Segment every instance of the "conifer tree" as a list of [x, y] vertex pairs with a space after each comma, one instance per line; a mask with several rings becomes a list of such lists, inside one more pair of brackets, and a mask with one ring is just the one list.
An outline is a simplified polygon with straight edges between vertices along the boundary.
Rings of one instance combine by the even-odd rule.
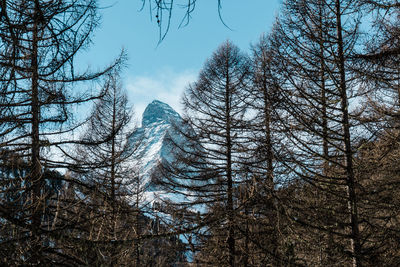
[[[122, 87], [118, 73], [114, 72], [108, 74], [103, 86], [104, 94], [95, 104], [86, 127], [86, 131], [82, 138], [86, 145], [77, 145], [76, 150], [75, 162], [77, 176], [94, 189], [82, 192], [86, 193], [94, 216], [88, 238], [93, 235], [95, 239], [104, 241], [106, 245], [101, 245], [92, 250], [97, 253], [99, 262], [90, 264], [101, 264], [114, 265], [125, 260], [123, 254], [135, 247], [119, 247], [111, 242], [128, 238], [134, 238], [134, 233], [138, 232], [137, 228], [140, 215], [138, 208], [133, 207], [130, 202], [135, 198], [135, 202], [139, 201], [142, 193], [136, 168], [132, 157], [137, 145], [129, 143], [129, 137], [134, 130], [131, 125], [132, 112], [128, 105], [127, 97]], [[131, 228], [126, 228], [130, 224]]]
[[[236, 261], [235, 257], [238, 253], [235, 243], [237, 238], [236, 224], [235, 220], [237, 205], [236, 191], [239, 185], [245, 181], [242, 164], [245, 160], [242, 153], [246, 146], [244, 117], [246, 112], [246, 105], [243, 100], [246, 96], [246, 87], [250, 78], [250, 71], [247, 58], [232, 42], [228, 41], [220, 46], [206, 62], [199, 76], [198, 80], [187, 88], [183, 97], [183, 101], [189, 130], [180, 132], [188, 139], [190, 144], [181, 145], [171, 140], [175, 145], [177, 153], [177, 163], [170, 166], [163, 166], [164, 170], [168, 170], [167, 179], [164, 184], [172, 190], [178, 187], [185, 197], [184, 203], [179, 203], [181, 208], [185, 203], [191, 207], [186, 211], [185, 219], [190, 218], [188, 225], [200, 227], [196, 241], [193, 241], [192, 245], [201, 247], [201, 256], [196, 259], [212, 264], [220, 264], [234, 266]], [[198, 210], [198, 214], [189, 211], [194, 209]]]
[[[288, 204], [289, 216], [298, 222], [309, 227], [306, 231], [311, 233], [311, 229], [317, 229], [316, 236], [320, 249], [322, 244], [331, 244], [335, 240], [343, 239], [337, 243], [337, 247], [350, 247], [351, 257], [347, 258], [345, 249], [339, 251], [333, 260], [321, 250], [319, 260], [313, 264], [332, 264], [341, 260], [347, 262], [351, 261], [354, 266], [362, 266], [362, 254], [356, 178], [353, 158], [356, 140], [352, 133], [354, 123], [351, 121], [349, 99], [355, 91], [356, 86], [350, 60], [355, 53], [355, 45], [358, 41], [358, 26], [359, 22], [358, 3], [351, 1], [333, 1], [317, 0], [313, 1], [289, 0], [284, 3], [284, 11], [277, 25], [278, 33], [275, 38], [282, 75], [287, 80], [280, 91], [284, 96], [284, 115], [281, 125], [285, 127], [286, 167], [290, 171], [287, 180], [301, 187], [304, 194], [309, 189], [308, 197], [299, 195]], [[308, 258], [307, 253], [299, 248], [298, 255], [310, 261], [315, 259]], [[312, 244], [310, 240], [304, 240], [305, 245]], [[321, 233], [329, 234], [325, 238]], [[329, 237], [332, 233], [336, 238]], [[313, 257], [318, 253], [312, 253]]]
[[[247, 88], [249, 96], [245, 100], [252, 115], [248, 121], [248, 127], [250, 131], [247, 137], [249, 145], [247, 153], [251, 156], [247, 164], [247, 175], [251, 178], [241, 192], [243, 205], [242, 217], [245, 221], [241, 225], [252, 225], [242, 231], [251, 248], [246, 250], [251, 253], [250, 258], [264, 256], [263, 262], [277, 265], [283, 260], [281, 250], [279, 234], [284, 230], [280, 228], [279, 202], [276, 196], [276, 189], [282, 182], [280, 172], [279, 156], [281, 143], [279, 130], [280, 100], [280, 86], [282, 82], [276, 72], [273, 48], [271, 41], [271, 36], [262, 35], [259, 40], [252, 48], [252, 56], [251, 85]], [[260, 238], [261, 234], [269, 236], [267, 238]]]
[[[50, 191], [47, 185], [52, 181], [44, 174], [54, 168], [66, 167], [64, 160], [60, 160], [62, 152], [67, 150], [66, 145], [76, 142], [71, 133], [80, 125], [73, 123], [71, 110], [77, 105], [99, 97], [99, 93], [93, 90], [85, 82], [94, 80], [110, 70], [119, 63], [120, 59], [102, 71], [96, 72], [77, 73], [74, 68], [74, 60], [78, 52], [89, 44], [91, 34], [97, 25], [98, 19], [96, 0], [64, 1], [39, 0], [31, 1], [1, 1], [0, 40], [1, 49], [0, 56], [0, 63], [2, 67], [0, 85], [1, 96], [0, 109], [5, 111], [2, 115], [2, 147], [7, 147], [24, 165], [21, 185], [17, 190], [21, 200], [11, 210], [5, 209], [1, 212], [1, 219], [13, 226], [15, 235], [2, 239], [1, 246], [7, 246], [11, 243], [20, 248], [16, 253], [4, 255], [4, 262], [15, 264], [51, 265], [54, 260], [67, 260], [63, 250], [54, 246], [54, 239], [62, 236], [60, 231], [73, 226], [74, 217], [64, 221], [57, 217], [57, 190]], [[5, 189], [14, 182], [14, 177], [4, 177]], [[77, 84], [84, 86], [78, 90]], [[56, 178], [61, 181], [62, 175]]]
[[395, 156], [398, 152], [400, 99], [399, 82], [399, 47], [398, 43], [400, 26], [398, 18], [399, 6], [398, 1], [362, 1], [367, 5], [363, 8], [370, 12], [373, 23], [365, 40], [363, 49], [356, 57], [354, 67], [359, 76], [360, 90], [363, 94], [362, 104], [359, 110], [361, 124], [365, 133], [361, 141], [356, 156], [357, 171], [363, 195], [361, 213], [368, 218], [368, 226], [367, 231], [369, 236], [367, 260], [369, 264], [375, 264], [397, 265], [399, 261], [398, 248], [397, 243], [392, 241], [398, 238], [398, 229], [395, 223], [387, 223], [388, 221], [393, 222], [398, 220], [396, 209], [393, 205], [398, 202], [398, 196], [396, 186], [399, 180], [396, 160]]

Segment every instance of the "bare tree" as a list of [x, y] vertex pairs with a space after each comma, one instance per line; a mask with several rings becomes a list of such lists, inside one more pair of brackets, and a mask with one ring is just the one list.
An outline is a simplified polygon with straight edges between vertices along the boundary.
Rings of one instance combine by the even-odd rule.
[[[248, 96], [243, 100], [251, 111], [246, 126], [248, 130], [247, 152], [250, 159], [245, 163], [246, 174], [249, 178], [246, 184], [239, 191], [243, 209], [241, 213], [243, 221], [240, 225], [247, 226], [240, 230], [244, 234], [246, 251], [249, 256], [242, 264], [247, 265], [249, 260], [260, 256], [262, 260], [257, 264], [266, 263], [278, 265], [283, 261], [279, 236], [282, 231], [280, 227], [279, 201], [276, 197], [276, 189], [282, 182], [280, 172], [281, 167], [275, 155], [280, 153], [281, 139], [279, 114], [280, 110], [280, 81], [276, 71], [273, 48], [271, 41], [271, 36], [262, 35], [257, 43], [252, 48], [251, 67], [251, 85], [246, 88]], [[259, 238], [267, 233], [268, 238]]]
[[[91, 114], [82, 138], [85, 144], [76, 145], [75, 167], [73, 168], [77, 173], [78, 177], [96, 190], [85, 191], [87, 198], [97, 219], [93, 220], [93, 225], [88, 236], [94, 236], [96, 241], [103, 240], [105, 244], [100, 245], [95, 251], [99, 254], [100, 264], [114, 265], [118, 262], [120, 263], [126, 260], [124, 255], [130, 255], [134, 252], [127, 253], [125, 252], [134, 249], [112, 245], [112, 241], [125, 239], [130, 236], [132, 238], [137, 233], [138, 219], [140, 215], [140, 211], [132, 206], [130, 202], [138, 202], [143, 192], [139, 186], [137, 168], [133, 163], [132, 157], [137, 145], [129, 143], [129, 137], [135, 129], [132, 126], [132, 112], [128, 104], [127, 97], [122, 87], [118, 73], [114, 72], [108, 74], [103, 86], [104, 96], [97, 101]], [[131, 223], [131, 227], [126, 226]]]
[[[281, 119], [286, 132], [285, 145], [287, 153], [286, 166], [290, 171], [289, 180], [305, 190], [309, 185], [313, 189], [309, 192], [315, 195], [317, 202], [303, 202], [300, 197], [294, 199], [289, 208], [293, 214], [289, 214], [296, 221], [336, 235], [346, 237], [343, 242], [349, 242], [352, 253], [351, 259], [354, 266], [362, 266], [362, 256], [356, 180], [353, 158], [356, 139], [351, 134], [354, 125], [351, 121], [349, 99], [355, 92], [354, 74], [350, 65], [350, 60], [355, 53], [355, 45], [358, 39], [359, 16], [357, 3], [349, 1], [315, 1], [289, 0], [285, 2], [282, 16], [276, 27], [275, 40], [281, 72], [286, 81], [281, 90], [284, 97], [284, 106], [285, 112]], [[304, 208], [308, 212], [315, 212], [312, 220], [303, 217], [296, 210], [295, 206]], [[341, 224], [347, 224], [348, 228], [335, 228], [325, 218], [330, 218]], [[329, 208], [318, 201], [331, 202]], [[346, 251], [341, 251], [341, 257], [346, 261]], [[319, 265], [325, 260], [320, 257]], [[325, 240], [322, 244], [331, 243]]]
[[[174, 142], [180, 163], [170, 167], [170, 178], [163, 183], [171, 188], [179, 188], [187, 199], [186, 203], [193, 206], [199, 213], [190, 215], [195, 220], [191, 223], [206, 227], [200, 230], [198, 240], [191, 245], [206, 245], [207, 249], [211, 249], [208, 254], [206, 248], [202, 249], [203, 260], [214, 263], [218, 260], [222, 264], [235, 265], [236, 245], [235, 214], [237, 206], [235, 198], [235, 190], [245, 179], [240, 164], [245, 161], [242, 157], [242, 152], [246, 146], [244, 137], [245, 133], [244, 120], [246, 106], [244, 100], [246, 92], [244, 89], [249, 81], [250, 75], [247, 57], [241, 53], [237, 47], [228, 40], [218, 48], [210, 59], [206, 62], [197, 82], [190, 85], [185, 92], [183, 99], [187, 120], [190, 130], [181, 133], [189, 140], [192, 145], [184, 145]], [[219, 250], [217, 254], [210, 252], [219, 246]], [[208, 239], [204, 238], [210, 234], [214, 235]]]
[[[0, 64], [2, 68], [1, 89], [2, 96], [1, 109], [7, 110], [4, 117], [2, 113], [2, 126], [6, 129], [3, 135], [2, 145], [19, 157], [21, 161], [26, 163], [26, 173], [20, 178], [23, 182], [18, 190], [20, 194], [25, 196], [16, 209], [25, 216], [15, 218], [15, 213], [7, 209], [1, 211], [1, 218], [14, 226], [19, 236], [15, 239], [10, 237], [1, 242], [19, 243], [18, 247], [22, 249], [18, 255], [5, 255], [13, 258], [14, 264], [51, 264], [52, 257], [63, 257], [63, 252], [52, 246], [52, 238], [58, 236], [57, 230], [67, 227], [59, 225], [51, 227], [55, 214], [47, 210], [54, 208], [55, 201], [49, 200], [57, 195], [55, 191], [48, 191], [47, 184], [51, 181], [43, 174], [52, 168], [66, 166], [58, 152], [65, 152], [65, 145], [76, 142], [71, 135], [78, 125], [73, 123], [71, 110], [73, 106], [97, 98], [100, 94], [86, 86], [86, 90], [77, 88], [78, 84], [96, 79], [119, 64], [120, 58], [104, 71], [79, 74], [74, 71], [74, 59], [78, 52], [87, 46], [90, 40], [90, 36], [97, 24], [98, 19], [96, 1], [91, 0], [73, 1], [20, 1], [2, 1], [0, 35], [2, 50], [0, 56]], [[13, 183], [9, 178], [5, 183]]]

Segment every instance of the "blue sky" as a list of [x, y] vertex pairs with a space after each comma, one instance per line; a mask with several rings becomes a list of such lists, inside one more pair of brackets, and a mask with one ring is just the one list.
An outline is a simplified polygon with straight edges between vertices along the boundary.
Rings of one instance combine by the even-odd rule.
[[[256, 42], [261, 33], [269, 31], [277, 14], [281, 0], [223, 0], [221, 10], [224, 21], [231, 29], [224, 26], [219, 19], [216, 0], [198, 0], [197, 5], [190, 22], [186, 27], [178, 28], [183, 12], [175, 7], [170, 29], [165, 39], [159, 44], [158, 28], [155, 19], [151, 20], [149, 6], [145, 6], [143, 10], [139, 12], [142, 4], [142, 0], [101, 0], [100, 5], [105, 8], [100, 10], [101, 22], [93, 37], [93, 43], [85, 54], [81, 56], [78, 64], [87, 65], [95, 69], [110, 63], [119, 53], [123, 47], [128, 53], [127, 68], [122, 72], [123, 83], [128, 92], [129, 98], [135, 108], [136, 116], [140, 117], [146, 105], [154, 99], [158, 99], [167, 103], [180, 112], [180, 96], [188, 83], [196, 80], [197, 75], [204, 62], [223, 41], [230, 39], [244, 51], [248, 52], [250, 44]], [[186, 0], [174, 0], [179, 4]]]

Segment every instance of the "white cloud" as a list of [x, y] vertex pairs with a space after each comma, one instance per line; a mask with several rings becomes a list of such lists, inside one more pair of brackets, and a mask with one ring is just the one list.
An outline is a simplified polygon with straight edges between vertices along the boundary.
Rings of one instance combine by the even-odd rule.
[[175, 72], [171, 70], [164, 70], [152, 76], [149, 75], [145, 76], [128, 76], [127, 79], [126, 86], [129, 98], [134, 107], [136, 113], [136, 117], [140, 120], [143, 112], [147, 105], [152, 101], [156, 99], [168, 104], [178, 112], [181, 113], [182, 107], [180, 103], [181, 97], [188, 84], [196, 80], [197, 76], [197, 72], [193, 71]]

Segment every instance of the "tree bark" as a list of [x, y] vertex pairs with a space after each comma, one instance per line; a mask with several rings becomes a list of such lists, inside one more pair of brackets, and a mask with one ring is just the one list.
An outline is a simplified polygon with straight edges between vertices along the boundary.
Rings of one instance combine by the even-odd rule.
[[230, 94], [231, 94], [229, 86], [230, 86], [229, 71], [229, 61], [228, 63], [229, 58], [227, 58], [226, 67], [226, 82], [225, 105], [226, 127], [227, 158], [227, 195], [228, 225], [229, 228], [228, 233], [228, 237], [227, 241], [229, 250], [229, 266], [235, 266], [235, 245], [233, 219], [234, 221], [233, 210], [233, 189], [232, 166], [232, 149], [231, 134], [230, 130], [231, 126], [230, 115], [231, 117], [230, 110]]
[[346, 82], [345, 64], [343, 42], [341, 16], [341, 4], [340, 0], [336, 0], [336, 25], [337, 31], [338, 53], [340, 80], [340, 90], [341, 104], [342, 122], [344, 142], [344, 148], [346, 169], [346, 173], [348, 200], [348, 204], [351, 232], [351, 243], [353, 267], [362, 267], [361, 258], [361, 247], [359, 231], [359, 226], [357, 206], [357, 199], [355, 189], [355, 178], [352, 159], [353, 159], [351, 145], [350, 126], [348, 110], [348, 104]]
[[38, 20], [40, 12], [39, 11], [40, 7], [38, 1], [35, 1], [34, 12], [34, 20], [32, 32], [32, 40], [31, 69], [31, 111], [32, 115], [31, 130], [31, 153], [31, 184], [32, 188], [31, 197], [32, 204], [31, 219], [31, 232], [34, 244], [33, 255], [31, 259], [32, 264], [40, 264], [41, 260], [41, 250], [42, 243], [40, 231], [41, 219], [41, 214], [43, 207], [41, 196], [42, 180], [42, 173], [40, 159], [40, 138], [39, 134], [40, 120], [39, 84], [38, 63]]

